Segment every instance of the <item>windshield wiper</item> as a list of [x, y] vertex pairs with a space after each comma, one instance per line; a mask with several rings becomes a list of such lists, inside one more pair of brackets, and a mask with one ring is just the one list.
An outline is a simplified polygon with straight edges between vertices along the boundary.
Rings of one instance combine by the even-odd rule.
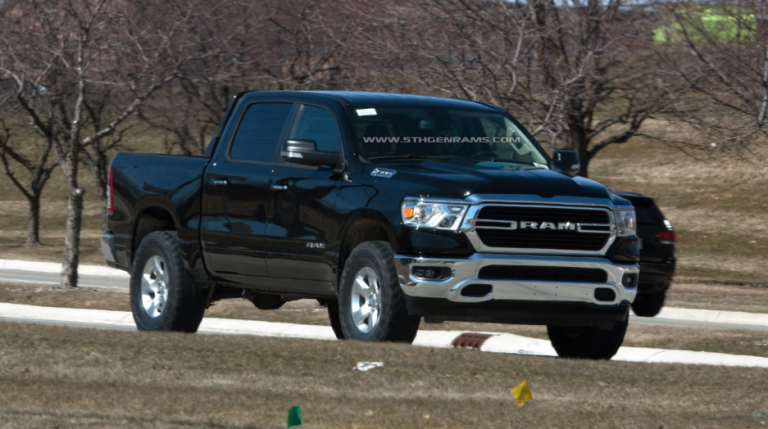
[[440, 160], [457, 159], [462, 157], [435, 156], [426, 156], [418, 155], [409, 154], [405, 155], [390, 155], [370, 157], [367, 159], [370, 161], [386, 159], [417, 159], [436, 160]]

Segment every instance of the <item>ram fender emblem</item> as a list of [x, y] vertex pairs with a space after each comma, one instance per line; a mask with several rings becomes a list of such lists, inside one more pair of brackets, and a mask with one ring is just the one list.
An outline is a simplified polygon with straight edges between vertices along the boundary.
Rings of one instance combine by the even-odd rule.
[[380, 168], [375, 168], [370, 174], [370, 176], [374, 177], [387, 178], [391, 178], [396, 172], [395, 170]]

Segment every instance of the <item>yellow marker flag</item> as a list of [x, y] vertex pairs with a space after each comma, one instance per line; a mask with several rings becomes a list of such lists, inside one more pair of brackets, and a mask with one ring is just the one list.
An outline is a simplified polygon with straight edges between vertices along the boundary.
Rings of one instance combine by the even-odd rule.
[[510, 390], [512, 395], [516, 400], [519, 408], [528, 400], [532, 399], [532, 394], [526, 379], [520, 384], [514, 388]]

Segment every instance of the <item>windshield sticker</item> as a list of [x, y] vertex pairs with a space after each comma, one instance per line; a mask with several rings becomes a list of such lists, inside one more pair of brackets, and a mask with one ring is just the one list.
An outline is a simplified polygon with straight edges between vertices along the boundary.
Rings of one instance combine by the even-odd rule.
[[378, 114], [374, 108], [369, 108], [367, 109], [357, 109], [356, 111], [358, 115], [358, 116], [362, 117], [363, 116], [374, 116]]

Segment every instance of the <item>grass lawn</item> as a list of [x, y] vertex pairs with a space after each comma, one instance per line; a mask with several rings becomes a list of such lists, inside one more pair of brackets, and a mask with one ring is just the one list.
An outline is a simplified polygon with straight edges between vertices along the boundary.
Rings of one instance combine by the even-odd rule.
[[[105, 331], [5, 323], [0, 323], [0, 420], [5, 428], [51, 427], [254, 428], [284, 428], [288, 408], [299, 404], [305, 428], [456, 428], [556, 427], [624, 428], [722, 427], [763, 428], [768, 420], [768, 371], [762, 369], [583, 361], [412, 347], [407, 345], [275, 339], [251, 337]], [[518, 409], [508, 389], [528, 379], [534, 398]], [[352, 370], [357, 361], [383, 361], [386, 366], [365, 373]]]

